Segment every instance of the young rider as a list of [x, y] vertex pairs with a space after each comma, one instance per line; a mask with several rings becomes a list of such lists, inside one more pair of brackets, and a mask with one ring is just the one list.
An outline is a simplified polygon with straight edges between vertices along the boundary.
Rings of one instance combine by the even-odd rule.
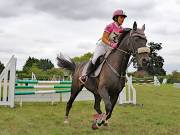
[[113, 22], [106, 26], [104, 30], [103, 36], [102, 36], [101, 40], [97, 46], [94, 53], [93, 57], [89, 63], [87, 69], [86, 74], [80, 77], [79, 80], [83, 83], [85, 83], [87, 80], [90, 73], [95, 70], [95, 66], [96, 60], [97, 60], [99, 56], [104, 55], [108, 50], [113, 48], [113, 49], [117, 48], [118, 39], [119, 35], [123, 32], [123, 28], [122, 25], [124, 21], [124, 20], [127, 16], [124, 12], [123, 10], [118, 10], [114, 11], [112, 19], [113, 19]]

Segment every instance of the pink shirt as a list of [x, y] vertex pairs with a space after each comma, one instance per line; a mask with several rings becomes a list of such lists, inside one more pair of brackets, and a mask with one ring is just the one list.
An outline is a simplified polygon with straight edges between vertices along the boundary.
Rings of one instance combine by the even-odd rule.
[[111, 35], [109, 35], [109, 40], [114, 42], [117, 43], [118, 42], [118, 38], [119, 36], [123, 31], [123, 27], [121, 26], [119, 26], [114, 22], [110, 24], [106, 26], [107, 27], [103, 30]]

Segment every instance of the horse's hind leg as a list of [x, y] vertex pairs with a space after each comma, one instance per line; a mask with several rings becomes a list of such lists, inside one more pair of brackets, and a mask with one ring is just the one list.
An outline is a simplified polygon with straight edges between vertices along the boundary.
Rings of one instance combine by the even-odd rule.
[[67, 102], [66, 109], [65, 119], [64, 123], [68, 123], [68, 118], [69, 112], [75, 99], [84, 86], [78, 84], [72, 83], [71, 90], [71, 95], [69, 101]]

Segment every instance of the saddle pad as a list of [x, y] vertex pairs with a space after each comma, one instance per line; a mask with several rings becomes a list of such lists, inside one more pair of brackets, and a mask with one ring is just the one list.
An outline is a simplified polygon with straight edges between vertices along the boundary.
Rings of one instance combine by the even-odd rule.
[[[100, 73], [103, 66], [107, 57], [108, 57], [112, 50], [113, 49], [111, 49], [107, 51], [105, 55], [105, 57], [103, 61], [102, 63], [101, 61], [101, 63], [91, 75], [90, 73], [90, 77], [97, 77]], [[87, 62], [84, 67], [82, 72], [82, 76], [86, 75], [86, 73], [89, 62]]]
[[[103, 65], [105, 61], [105, 58], [103, 61], [91, 75], [90, 73], [90, 77], [97, 77], [101, 71]], [[86, 63], [84, 67], [82, 72], [82, 76], [86, 75], [86, 73], [89, 62], [87, 63]]]

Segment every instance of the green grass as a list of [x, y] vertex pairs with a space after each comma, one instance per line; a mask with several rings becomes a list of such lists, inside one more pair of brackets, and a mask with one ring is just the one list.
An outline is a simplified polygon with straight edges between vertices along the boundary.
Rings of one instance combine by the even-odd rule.
[[23, 103], [23, 107], [21, 109], [17, 103], [16, 109], [9, 109], [11, 108], [0, 106], [0, 135], [84, 135], [88, 134], [97, 135], [180, 135], [180, 89], [176, 89], [171, 85], [157, 87], [150, 85], [134, 85], [137, 91], [137, 104], [143, 104], [143, 106], [130, 106], [132, 105], [122, 106], [116, 105], [112, 117], [109, 121], [109, 127], [102, 127], [95, 131], [91, 129], [92, 120], [92, 116], [95, 112], [93, 108], [93, 101], [87, 101], [75, 102], [72, 109], [70, 113], [70, 124], [63, 124], [66, 103], [58, 103], [52, 107], [49, 103]]

